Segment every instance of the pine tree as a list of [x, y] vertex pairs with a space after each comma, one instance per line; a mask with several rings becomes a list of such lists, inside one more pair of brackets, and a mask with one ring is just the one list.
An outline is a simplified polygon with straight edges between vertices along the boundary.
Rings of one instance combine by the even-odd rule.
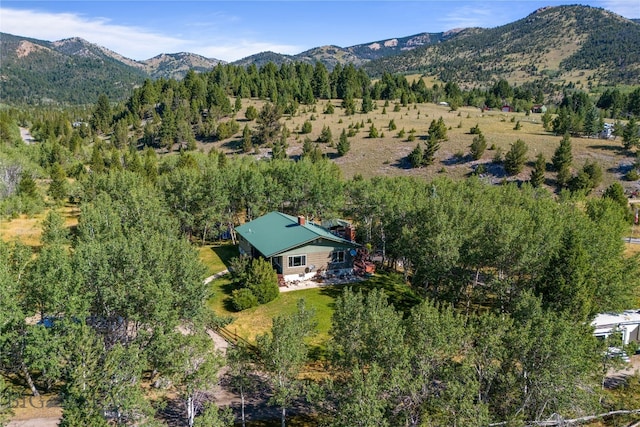
[[51, 181], [48, 192], [51, 197], [56, 201], [60, 201], [67, 197], [67, 185], [66, 174], [64, 170], [60, 164], [56, 162], [52, 165], [51, 170]]
[[243, 129], [242, 144], [242, 148], [244, 153], [249, 153], [253, 148], [253, 143], [251, 130], [250, 130], [248, 125], [245, 124], [244, 128]]
[[482, 156], [487, 147], [486, 139], [481, 132], [475, 136], [470, 147], [470, 152], [473, 160], [479, 160]]
[[417, 168], [423, 165], [423, 151], [419, 144], [416, 145], [416, 146], [409, 155], [408, 158], [412, 168]]
[[511, 147], [505, 156], [504, 163], [505, 171], [510, 175], [515, 175], [521, 172], [523, 167], [526, 160], [526, 153], [528, 149], [524, 141], [519, 139], [511, 146]]
[[369, 138], [378, 138], [378, 132], [374, 124], [371, 124], [371, 125], [369, 129]]
[[625, 149], [629, 150], [636, 146], [636, 148], [640, 147], [640, 142], [639, 127], [637, 121], [633, 115], [629, 120], [627, 124], [622, 131], [622, 135], [623, 145]]
[[326, 143], [331, 144], [333, 141], [332, 133], [330, 128], [328, 125], [324, 125], [320, 135], [318, 139], [318, 142]]
[[544, 184], [546, 169], [546, 160], [541, 152], [537, 157], [534, 167], [531, 173], [530, 181], [531, 185], [535, 188], [539, 188]]
[[434, 163], [435, 159], [435, 155], [440, 146], [439, 140], [434, 137], [430, 136], [426, 142], [426, 147], [424, 150], [422, 162], [426, 167]]
[[347, 136], [346, 132], [343, 128], [337, 147], [337, 151], [339, 156], [344, 156], [350, 149], [350, 143]]
[[572, 148], [570, 139], [568, 134], [565, 134], [562, 139], [559, 146], [555, 151], [552, 160], [553, 167], [557, 174], [557, 183], [559, 187], [564, 187], [568, 182], [571, 176], [571, 169], [570, 171], [572, 160]]
[[598, 108], [593, 105], [586, 113], [584, 125], [584, 131], [587, 136], [593, 136], [597, 134], [602, 130], [601, 119]]

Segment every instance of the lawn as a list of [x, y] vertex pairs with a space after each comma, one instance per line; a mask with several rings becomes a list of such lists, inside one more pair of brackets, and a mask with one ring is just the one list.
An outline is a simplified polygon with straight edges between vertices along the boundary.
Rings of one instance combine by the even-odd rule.
[[275, 300], [263, 305], [239, 312], [234, 312], [227, 301], [234, 286], [227, 276], [211, 282], [213, 296], [207, 304], [218, 316], [229, 317], [233, 320], [227, 327], [229, 331], [249, 341], [254, 341], [256, 336], [269, 331], [273, 318], [279, 315], [292, 313], [296, 310], [298, 299], [304, 299], [308, 307], [316, 311], [317, 333], [308, 343], [322, 352], [329, 335], [335, 299], [348, 287], [365, 292], [372, 289], [383, 289], [389, 297], [389, 301], [399, 310], [406, 311], [419, 302], [419, 298], [414, 295], [407, 285], [403, 284], [401, 275], [393, 273], [379, 273], [365, 281], [352, 284], [339, 285], [284, 292]]
[[217, 244], [200, 246], [198, 249], [198, 254], [199, 258], [206, 267], [208, 276], [218, 273], [228, 268], [230, 260], [239, 255], [237, 246], [223, 243], [224, 244]]

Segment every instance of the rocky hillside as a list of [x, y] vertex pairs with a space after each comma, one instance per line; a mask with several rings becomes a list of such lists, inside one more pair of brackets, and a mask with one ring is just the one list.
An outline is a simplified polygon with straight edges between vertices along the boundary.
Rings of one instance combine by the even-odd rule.
[[217, 59], [207, 58], [196, 54], [184, 52], [170, 54], [161, 54], [147, 60], [139, 62], [143, 65], [143, 69], [153, 78], [161, 78], [159, 77], [179, 79], [183, 78], [189, 70], [193, 70], [197, 72], [202, 72], [209, 71], [219, 63], [223, 63], [223, 61]]
[[262, 52], [233, 62], [234, 65], [243, 66], [254, 64], [259, 67], [269, 62], [273, 62], [277, 65], [298, 61], [310, 63], [321, 62], [330, 70], [334, 68], [337, 63], [344, 65], [350, 63], [356, 66], [361, 66], [372, 60], [396, 55], [420, 47], [442, 42], [457, 34], [457, 29], [444, 33], [422, 33], [415, 35], [372, 42], [344, 48], [333, 45], [329, 45], [313, 48], [296, 55], [285, 55], [272, 52]]
[[578, 76], [585, 80], [610, 84], [622, 83], [637, 84], [640, 80], [640, 27], [637, 23], [602, 9], [584, 6], [560, 6], [540, 9], [522, 19], [506, 25], [489, 29], [472, 28], [463, 30], [445, 42], [417, 48], [396, 56], [374, 60], [363, 66], [371, 75], [380, 75], [383, 71], [396, 72], [418, 72], [436, 76], [443, 80], [472, 84], [494, 81], [502, 77], [513, 82], [534, 80], [548, 77], [558, 79]]

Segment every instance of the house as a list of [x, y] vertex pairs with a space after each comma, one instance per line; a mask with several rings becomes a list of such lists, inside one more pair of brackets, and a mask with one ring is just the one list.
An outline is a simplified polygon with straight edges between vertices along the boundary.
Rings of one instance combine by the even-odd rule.
[[[277, 273], [283, 277], [284, 281], [301, 280], [309, 279], [319, 274], [324, 275], [328, 274], [341, 275], [353, 273], [354, 262], [358, 252], [359, 245], [353, 241], [332, 233], [328, 229], [308, 220], [303, 216], [294, 217], [280, 212], [272, 212], [235, 228], [236, 233], [239, 238], [239, 250], [241, 254], [245, 254], [255, 258], [260, 257], [270, 260]], [[346, 236], [354, 236], [350, 231]]]
[[513, 112], [514, 110], [510, 105], [506, 104], [505, 104], [501, 107], [501, 111], [504, 112]]
[[541, 104], [536, 104], [532, 106], [531, 112], [534, 113], [543, 114], [547, 111], [547, 107], [545, 105]]
[[602, 313], [597, 315], [591, 324], [595, 328], [594, 335], [598, 338], [604, 339], [617, 332], [621, 334], [622, 344], [626, 345], [632, 342], [640, 342], [640, 310], [627, 310], [621, 313]]

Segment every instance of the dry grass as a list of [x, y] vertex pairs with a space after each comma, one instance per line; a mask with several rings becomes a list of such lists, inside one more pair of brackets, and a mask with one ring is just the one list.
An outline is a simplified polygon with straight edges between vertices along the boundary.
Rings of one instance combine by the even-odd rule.
[[625, 255], [629, 257], [636, 255], [640, 255], [640, 244], [625, 244]]
[[[456, 179], [467, 177], [478, 163], [490, 164], [497, 151], [487, 150], [479, 161], [470, 162], [468, 157], [456, 158], [456, 154], [468, 155], [473, 136], [468, 131], [477, 124], [485, 136], [489, 146], [494, 145], [504, 154], [517, 139], [522, 139], [528, 146], [528, 163], [521, 174], [507, 180], [528, 180], [537, 153], [543, 153], [549, 165], [552, 156], [561, 138], [545, 131], [542, 126], [540, 114], [508, 113], [497, 111], [483, 112], [475, 107], [464, 107], [452, 112], [448, 107], [431, 104], [411, 104], [396, 113], [392, 102], [383, 114], [383, 101], [377, 101], [377, 109], [367, 114], [345, 115], [338, 99], [330, 101], [336, 106], [334, 115], [322, 114], [328, 101], [324, 100], [311, 107], [302, 105], [294, 117], [284, 117], [282, 121], [290, 131], [288, 154], [291, 158], [300, 155], [305, 136], [315, 142], [326, 124], [332, 131], [333, 139], [336, 144], [342, 130], [358, 123], [365, 124], [354, 137], [350, 138], [351, 150], [343, 157], [337, 157], [335, 148], [328, 144], [320, 144], [321, 149], [338, 165], [347, 179], [359, 174], [367, 178], [375, 176], [420, 176], [428, 179], [443, 175]], [[621, 180], [625, 167], [633, 163], [633, 157], [623, 150], [620, 141], [573, 137], [572, 141], [574, 161], [574, 170], [581, 168], [586, 161], [597, 161], [602, 167], [604, 174], [603, 182], [596, 194], [615, 180]], [[421, 139], [426, 137], [431, 121], [443, 117], [448, 129], [448, 140], [442, 143], [434, 164], [425, 168], [409, 169], [405, 158]], [[213, 143], [201, 144], [200, 148], [207, 151], [214, 147], [228, 153], [240, 153], [240, 134], [231, 139]], [[259, 110], [265, 102], [258, 100], [244, 100], [242, 112], [237, 118], [243, 127], [245, 123], [243, 113], [248, 105], [253, 105]], [[298, 133], [307, 119], [312, 123], [312, 133], [304, 135]], [[491, 168], [498, 172], [489, 177], [495, 183], [505, 178], [501, 168]], [[372, 139], [367, 136], [372, 123], [383, 137]], [[416, 129], [416, 140], [412, 142], [406, 140], [411, 129]], [[393, 118], [398, 130], [390, 131], [388, 126]], [[547, 172], [548, 184], [553, 184], [554, 173]], [[397, 135], [402, 128], [407, 135], [401, 139]], [[521, 124], [521, 130], [513, 130], [517, 121]], [[261, 153], [268, 156], [268, 149], [264, 148]], [[249, 127], [255, 127], [255, 122], [250, 122]]]
[[[35, 247], [39, 247], [41, 244], [40, 240], [42, 232], [42, 224], [47, 215], [48, 211], [32, 216], [22, 215], [16, 218], [10, 219], [4, 219], [0, 218], [0, 238], [6, 242], [19, 241], [28, 246]], [[77, 226], [80, 212], [77, 206], [69, 205], [58, 209], [63, 216], [65, 221], [65, 226], [71, 229]]]

